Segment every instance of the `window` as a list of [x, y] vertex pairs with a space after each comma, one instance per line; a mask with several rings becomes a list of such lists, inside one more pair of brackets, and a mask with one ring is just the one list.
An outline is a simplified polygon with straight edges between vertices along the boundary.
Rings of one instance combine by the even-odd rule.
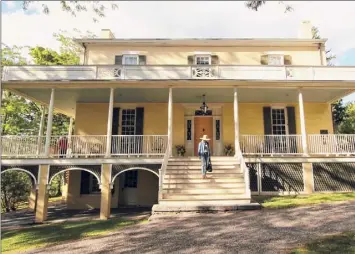
[[192, 120], [187, 120], [187, 140], [192, 140]]
[[272, 111], [272, 134], [275, 135], [285, 135], [287, 134], [286, 127], [286, 120], [285, 109], [283, 108], [273, 108]]
[[216, 123], [216, 128], [215, 126], [216, 130], [216, 140], [220, 140], [220, 120], [216, 120], [215, 125]]
[[206, 56], [199, 55], [195, 56], [195, 64], [198, 65], [210, 65], [211, 63], [211, 56]]
[[268, 65], [284, 65], [284, 56], [282, 55], [268, 55]]
[[137, 188], [138, 174], [138, 170], [132, 170], [125, 172], [125, 178], [124, 187], [127, 188]]
[[90, 193], [99, 193], [100, 191], [100, 190], [97, 178], [94, 175], [90, 174]]
[[139, 56], [137, 55], [123, 55], [123, 65], [138, 65], [139, 63]]
[[122, 112], [122, 125], [121, 123], [122, 128], [121, 131], [121, 135], [135, 135], [135, 128], [136, 110], [134, 109], [123, 109]]

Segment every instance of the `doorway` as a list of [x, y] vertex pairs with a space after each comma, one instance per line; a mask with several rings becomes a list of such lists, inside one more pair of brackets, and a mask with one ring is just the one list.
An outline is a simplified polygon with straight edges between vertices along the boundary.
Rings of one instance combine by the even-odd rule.
[[210, 139], [210, 142], [209, 140], [211, 154], [212, 154], [213, 148], [213, 117], [211, 116], [195, 116], [194, 119], [194, 153], [196, 157], [198, 154], [198, 145], [201, 140], [200, 139], [203, 135], [207, 135]]

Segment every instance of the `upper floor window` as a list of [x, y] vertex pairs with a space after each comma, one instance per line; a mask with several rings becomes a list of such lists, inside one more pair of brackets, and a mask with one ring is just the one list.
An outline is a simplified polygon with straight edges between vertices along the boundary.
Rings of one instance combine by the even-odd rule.
[[196, 55], [195, 58], [195, 64], [198, 65], [211, 65], [211, 56], [205, 55]]
[[122, 124], [121, 135], [135, 135], [136, 119], [136, 110], [134, 109], [123, 109], [122, 112]]
[[268, 65], [284, 65], [284, 55], [268, 55]]
[[123, 55], [123, 65], [138, 65], [139, 63], [139, 56], [137, 55]]

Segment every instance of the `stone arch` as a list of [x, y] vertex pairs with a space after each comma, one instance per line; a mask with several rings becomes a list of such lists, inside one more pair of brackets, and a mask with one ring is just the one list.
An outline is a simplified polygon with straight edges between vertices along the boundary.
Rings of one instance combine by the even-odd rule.
[[153, 170], [145, 167], [131, 167], [120, 171], [114, 175], [113, 176], [111, 182], [111, 184], [114, 184], [115, 179], [121, 174], [128, 171], [135, 170], [143, 170], [148, 171], [152, 173], [158, 177], [159, 179], [159, 174]]
[[32, 179], [34, 183], [34, 186], [38, 187], [37, 184], [38, 186], [37, 178], [33, 173], [28, 170], [22, 168], [16, 167], [12, 167], [14, 168], [7, 168], [1, 171], [1, 175], [2, 174], [9, 171], [21, 171], [27, 173]]
[[51, 176], [49, 180], [48, 185], [50, 185], [55, 176], [56, 176], [63, 172], [75, 170], [80, 170], [88, 172], [94, 176], [98, 181], [99, 186], [101, 186], [100, 176], [94, 172], [92, 170], [81, 167], [70, 167], [60, 170], [52, 175]]

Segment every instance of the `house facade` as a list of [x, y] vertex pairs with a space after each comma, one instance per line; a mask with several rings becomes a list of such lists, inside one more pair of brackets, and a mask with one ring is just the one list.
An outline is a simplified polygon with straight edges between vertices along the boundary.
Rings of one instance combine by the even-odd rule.
[[[36, 221], [46, 220], [47, 186], [58, 173], [65, 172], [65, 189], [63, 194], [69, 209], [101, 208], [101, 218], [109, 218], [111, 208], [134, 205], [145, 206], [160, 204], [157, 211], [179, 206], [251, 204], [251, 194], [275, 194], [310, 193], [314, 191], [354, 191], [355, 184], [355, 135], [334, 134], [331, 103], [355, 91], [355, 67], [326, 66], [325, 40], [312, 39], [311, 23], [303, 22], [297, 39], [116, 39], [109, 30], [102, 30], [101, 39], [75, 39], [83, 49], [80, 66], [13, 66], [4, 68], [3, 88], [40, 103], [48, 109], [48, 121], [45, 127], [43, 114], [38, 136], [2, 136], [2, 170], [24, 170], [30, 174], [36, 187]], [[197, 148], [201, 135], [209, 135], [215, 168], [210, 180], [200, 180]], [[53, 109], [73, 118], [67, 136], [57, 137], [51, 134]], [[182, 157], [176, 146], [183, 146], [186, 151]]]

